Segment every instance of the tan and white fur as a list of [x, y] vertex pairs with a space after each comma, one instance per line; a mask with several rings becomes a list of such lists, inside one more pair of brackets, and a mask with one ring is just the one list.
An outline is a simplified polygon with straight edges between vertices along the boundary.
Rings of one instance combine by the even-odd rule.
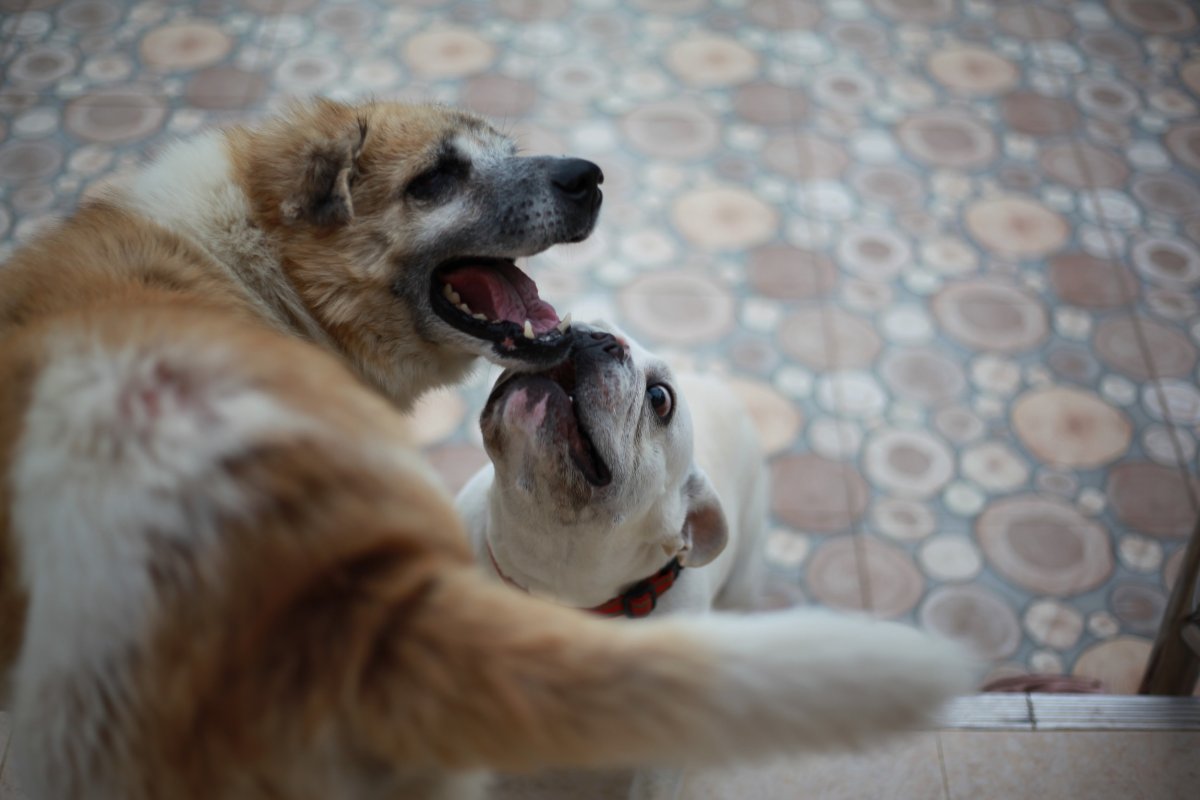
[[[11, 758], [30, 798], [473, 798], [483, 789], [482, 771], [728, 759], [790, 750], [805, 743], [857, 742], [870, 728], [915, 722], [944, 698], [968, 686], [959, 651], [899, 627], [878, 623], [873, 641], [839, 636], [835, 620], [821, 649], [810, 648], [811, 625], [791, 614], [615, 626], [496, 586], [479, 575], [451, 499], [407, 442], [401, 410], [430, 387], [459, 379], [478, 355], [510, 367], [547, 367], [565, 357], [569, 337], [510, 259], [588, 235], [599, 205], [599, 169], [574, 159], [517, 159], [508, 140], [476, 117], [442, 108], [315, 102], [260, 125], [208, 134], [170, 149], [123, 188], [91, 202], [17, 252], [0, 271], [0, 672], [15, 728]], [[834, 694], [815, 663], [861, 661]], [[941, 666], [900, 682], [891, 678], [932, 662]], [[856, 691], [863, 701], [835, 708], [828, 700]]]
[[[764, 458], [748, 411], [728, 385], [713, 375], [677, 373], [621, 330], [604, 323], [574, 326], [572, 354], [567, 362], [543, 373], [505, 373], [498, 381], [480, 418], [484, 441], [490, 460], [455, 498], [480, 563], [493, 578], [563, 605], [590, 609], [624, 593], [677, 558], [684, 568], [648, 616], [707, 613], [714, 608], [753, 610], [762, 606], [767, 489]], [[792, 636], [810, 638], [805, 648], [820, 653], [830, 635], [841, 644], [856, 640], [863, 649], [844, 661], [836, 643], [828, 660], [812, 658], [805, 679], [826, 687], [830, 729], [854, 726], [856, 715], [846, 710], [875, 703], [875, 713], [898, 701], [887, 684], [911, 682], [921, 670], [944, 670], [933, 644], [927, 665], [898, 660], [894, 673], [870, 690], [847, 678], [889, 656], [878, 650], [868, 666], [860, 660], [879, 631], [878, 624], [848, 617], [835, 620], [822, 613], [794, 613]], [[505, 780], [505, 797], [539, 796], [545, 785], [572, 785], [578, 797], [599, 796], [616, 776], [581, 773]], [[646, 768], [632, 776], [631, 798], [677, 798], [683, 774], [678, 769]], [[860, 718], [866, 732], [882, 726], [870, 715]]]

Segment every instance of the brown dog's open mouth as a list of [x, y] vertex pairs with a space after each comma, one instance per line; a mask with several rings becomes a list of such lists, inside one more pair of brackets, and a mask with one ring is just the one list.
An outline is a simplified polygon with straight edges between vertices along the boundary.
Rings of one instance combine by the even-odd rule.
[[541, 299], [534, 281], [511, 260], [485, 257], [462, 257], [446, 262], [434, 271], [431, 288], [431, 307], [440, 318], [458, 330], [491, 343], [499, 356], [537, 362], [551, 362], [560, 359], [569, 347], [569, 319], [561, 320], [552, 305]]
[[608, 486], [612, 481], [611, 470], [601, 456], [588, 432], [586, 422], [581, 418], [579, 405], [575, 400], [576, 375], [574, 361], [568, 360], [553, 369], [533, 374], [511, 374], [498, 381], [486, 403], [483, 414], [486, 419], [493, 411], [493, 406], [502, 396], [519, 387], [525, 388], [529, 401], [536, 401], [543, 397], [548, 397], [547, 412], [548, 425], [554, 425], [557, 438], [566, 444], [569, 458], [590, 485], [597, 488]]

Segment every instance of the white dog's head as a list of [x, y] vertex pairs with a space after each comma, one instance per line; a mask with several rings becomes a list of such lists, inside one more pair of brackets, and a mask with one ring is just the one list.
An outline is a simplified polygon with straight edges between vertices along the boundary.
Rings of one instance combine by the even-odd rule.
[[574, 326], [569, 360], [544, 373], [504, 373], [494, 388], [481, 417], [484, 444], [494, 466], [493, 511], [501, 515], [506, 559], [517, 562], [528, 589], [582, 606], [608, 600], [612, 574], [645, 577], [676, 556], [685, 567], [707, 564], [723, 550], [728, 536], [725, 518], [710, 480], [693, 460], [693, 432], [691, 415], [667, 365], [620, 332], [597, 324]]

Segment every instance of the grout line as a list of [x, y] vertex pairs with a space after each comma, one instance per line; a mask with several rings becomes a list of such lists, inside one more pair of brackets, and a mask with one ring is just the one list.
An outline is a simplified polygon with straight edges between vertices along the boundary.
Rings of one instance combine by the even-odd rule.
[[943, 796], [944, 800], [952, 800], [949, 787], [948, 772], [945, 764], [944, 751], [940, 731], [935, 731], [935, 740], [937, 748], [938, 760], [942, 784]]
[[[865, 612], [872, 615], [875, 611], [866, 563], [865, 532], [861, 520], [853, 519], [851, 499], [852, 491], [848, 481], [841, 481], [841, 511], [845, 514], [853, 547], [859, 599]], [[836, 259], [831, 257], [835, 276], [835, 287], [824, 297], [818, 298], [822, 335], [825, 340], [825, 357], [829, 365], [823, 374], [832, 375], [842, 371], [833, 313], [837, 300], [837, 290], [848, 276], [844, 274]], [[843, 414], [848, 404], [840, 381], [832, 385], [839, 448], [845, 453], [851, 452], [843, 424], [848, 418]], [[803, 190], [806, 200], [813, 200], [802, 215], [810, 240], [806, 249], [814, 255], [821, 255], [821, 248], [811, 246], [816, 242], [820, 223], [815, 219], [811, 209], [820, 205], [808, 184], [810, 180], [802, 179], [805, 185]], [[795, 101], [789, 101], [791, 120], [789, 132], [795, 136], [803, 131], [802, 121], [810, 115], [807, 109], [798, 108]], [[813, 163], [812, 150], [797, 142], [794, 150], [801, 163]], [[845, 462], [857, 471], [857, 457], [850, 457]], [[873, 487], [868, 483], [867, 490], [869, 496]], [[780, 10], [787, 10], [784, 4]]]
[[[1139, 286], [1131, 293], [1126, 291], [1120, 270], [1127, 267], [1124, 255], [1118, 247], [1111, 223], [1098, 202], [1097, 189], [1091, 170], [1081, 148], [1082, 135], [1072, 135], [1068, 137], [1069, 148], [1088, 187], [1084, 190], [1100, 214], [1100, 229], [1110, 259], [1119, 267], [1112, 275], [1125, 302], [1124, 310], [1129, 316], [1140, 353], [1151, 378], [1154, 393], [1164, 411], [1165, 423], [1170, 431], [1171, 447], [1174, 452], [1177, 466], [1182, 475], [1185, 491], [1190, 499], [1193, 510], [1200, 509], [1200, 501], [1192, 487], [1192, 470], [1180, 444], [1178, 433], [1181, 426], [1174, 420], [1169, 412], [1161, 385], [1162, 377], [1159, 372], [1143, 328], [1141, 315], [1137, 307], [1137, 303], [1143, 281], [1140, 275], [1134, 274]], [[1030, 4], [1022, 7], [1030, 25], [1039, 35], [1043, 33]], [[1065, 82], [1069, 81], [1068, 74], [1051, 64], [1049, 70], [1055, 77]], [[1080, 110], [1081, 126], [1086, 119], [1086, 111]]]

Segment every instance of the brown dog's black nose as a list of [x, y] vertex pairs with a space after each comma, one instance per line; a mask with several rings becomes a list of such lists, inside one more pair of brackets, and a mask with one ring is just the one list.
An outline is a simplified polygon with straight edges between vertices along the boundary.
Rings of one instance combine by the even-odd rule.
[[629, 346], [625, 340], [605, 331], [595, 330], [581, 330], [582, 326], [577, 326], [573, 342], [576, 356], [583, 355], [590, 356], [594, 358], [603, 353], [620, 362], [625, 360], [629, 354]]
[[593, 198], [598, 194], [598, 187], [603, 181], [603, 174], [599, 166], [590, 161], [574, 158], [562, 158], [551, 168], [550, 175], [551, 182], [561, 195], [568, 199], [581, 203]]

